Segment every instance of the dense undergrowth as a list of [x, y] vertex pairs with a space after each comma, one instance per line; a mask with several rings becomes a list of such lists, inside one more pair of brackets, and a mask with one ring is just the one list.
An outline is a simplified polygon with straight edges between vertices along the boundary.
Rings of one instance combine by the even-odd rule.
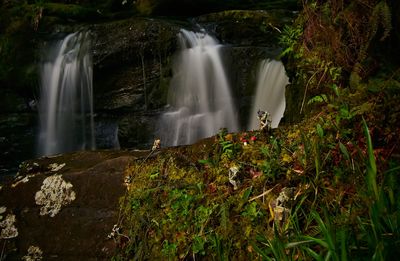
[[[400, 69], [389, 58], [375, 55], [381, 41], [391, 37], [390, 8], [385, 1], [372, 1], [346, 3], [339, 1], [311, 1], [303, 4], [304, 9], [296, 23], [283, 31], [282, 42], [286, 47], [283, 54], [287, 59], [293, 87], [301, 91], [297, 111], [303, 114], [301, 121], [266, 133], [258, 131], [230, 134], [223, 130], [216, 136], [193, 145], [162, 150], [155, 156], [134, 163], [126, 170], [128, 191], [122, 200], [118, 235], [114, 238], [120, 245], [114, 260], [169, 259], [250, 260], [394, 260], [400, 252], [400, 165], [399, 132], [400, 106], [397, 101], [400, 97]], [[375, 17], [358, 21], [349, 19], [360, 17], [363, 11]], [[320, 34], [315, 30], [310, 33], [317, 26], [329, 28]], [[338, 54], [334, 48], [346, 45], [347, 49]], [[364, 23], [375, 23], [372, 32]]]
[[115, 260], [148, 258], [238, 260], [267, 259], [280, 260], [350, 260], [361, 259], [390, 260], [397, 255], [400, 244], [400, 209], [399, 178], [400, 168], [398, 140], [399, 127], [396, 123], [400, 110], [400, 106], [396, 101], [400, 88], [399, 75], [388, 80], [374, 79], [362, 86], [362, 90], [337, 89], [328, 95], [317, 105], [320, 110], [297, 125], [284, 127], [269, 133], [255, 132], [228, 134], [222, 130], [217, 136], [194, 145], [161, 151], [157, 156], [134, 163], [126, 172], [129, 181], [127, 196], [122, 200], [121, 221], [121, 233], [119, 237], [120, 251]]

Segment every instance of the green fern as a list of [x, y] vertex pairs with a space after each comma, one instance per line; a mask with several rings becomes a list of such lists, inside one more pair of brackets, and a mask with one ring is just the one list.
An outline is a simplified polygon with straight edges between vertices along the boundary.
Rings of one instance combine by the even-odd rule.
[[307, 103], [308, 105], [316, 103], [318, 104], [321, 103], [328, 103], [328, 100], [327, 95], [323, 94], [319, 95], [313, 97], [309, 100], [308, 101]]
[[382, 41], [389, 37], [392, 27], [391, 20], [392, 22], [392, 17], [391, 13], [390, 8], [386, 2], [387, 1], [380, 1], [375, 7], [373, 13], [377, 13], [380, 19], [379, 20], [382, 27], [384, 31], [382, 36], [379, 41]]

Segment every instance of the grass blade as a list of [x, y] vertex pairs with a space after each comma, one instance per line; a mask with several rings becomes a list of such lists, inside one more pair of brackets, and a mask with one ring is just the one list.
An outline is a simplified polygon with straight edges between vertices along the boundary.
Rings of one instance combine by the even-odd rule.
[[368, 127], [364, 118], [363, 119], [363, 128], [364, 132], [367, 142], [367, 151], [368, 155], [367, 160], [367, 182], [370, 192], [373, 192], [374, 197], [375, 195], [375, 200], [379, 200], [378, 188], [377, 187], [376, 180], [377, 170], [375, 158], [374, 156], [372, 142]]
[[316, 260], [319, 261], [323, 261], [323, 260], [322, 256], [318, 254], [313, 250], [307, 247], [306, 249], [305, 247], [306, 252]]

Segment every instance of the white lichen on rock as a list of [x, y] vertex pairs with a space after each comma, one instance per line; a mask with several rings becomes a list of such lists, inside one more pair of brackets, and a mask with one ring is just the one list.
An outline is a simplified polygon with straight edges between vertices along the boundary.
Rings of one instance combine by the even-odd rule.
[[5, 219], [1, 222], [0, 223], [1, 232], [0, 235], [0, 239], [7, 239], [14, 238], [18, 236], [18, 231], [14, 224], [16, 220], [16, 219], [15, 215], [11, 214], [8, 214]]
[[40, 215], [49, 215], [53, 218], [61, 209], [61, 207], [70, 204], [76, 198], [76, 194], [72, 189], [73, 185], [71, 183], [67, 182], [59, 175], [55, 175], [48, 177], [44, 180], [40, 191], [36, 192], [35, 199], [37, 205], [41, 205], [40, 211]]
[[291, 188], [284, 187], [281, 191], [278, 197], [270, 203], [270, 208], [273, 210], [274, 214], [274, 218], [275, 224], [280, 224], [283, 228], [283, 224], [286, 224], [290, 215], [291, 209], [291, 204], [293, 201], [294, 196], [295, 188], [291, 187]]
[[43, 256], [43, 253], [41, 249], [39, 247], [35, 246], [30, 246], [28, 249], [28, 254], [22, 257], [22, 260], [29, 261], [38, 261], [43, 259], [42, 254]]
[[22, 183], [26, 183], [28, 182], [30, 178], [34, 177], [36, 175], [29, 175], [25, 176], [18, 176], [15, 180], [15, 182], [10, 186], [13, 188], [14, 188], [20, 184]]
[[49, 167], [50, 171], [55, 172], [56, 172], [62, 169], [66, 164], [66, 163], [59, 164], [57, 163], [53, 163], [49, 165]]
[[238, 166], [234, 166], [230, 168], [228, 174], [229, 178], [229, 182], [234, 186], [234, 190], [237, 190], [238, 188], [237, 183], [235, 179], [237, 178], [237, 175], [239, 171], [239, 167]]

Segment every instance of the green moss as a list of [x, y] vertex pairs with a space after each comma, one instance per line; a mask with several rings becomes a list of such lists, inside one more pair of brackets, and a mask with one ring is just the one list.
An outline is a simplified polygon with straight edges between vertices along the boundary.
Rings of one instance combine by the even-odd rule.
[[223, 10], [238, 9], [250, 9], [257, 10], [286, 9], [288, 10], [297, 9], [297, 1], [294, 0], [276, 1], [267, 0], [259, 1], [225, 0], [226, 1], [210, 0], [199, 0], [195, 1], [177, 0], [138, 0], [135, 4], [136, 8], [144, 15], [173, 15], [190, 16], [204, 14]]
[[83, 21], [91, 20], [100, 16], [101, 15], [95, 11], [97, 10], [90, 8], [84, 7], [79, 5], [69, 4], [49, 3], [45, 3], [43, 6], [43, 11], [45, 16], [53, 16], [65, 19], [73, 19]]
[[136, 1], [136, 7], [140, 14], [145, 15], [149, 15], [153, 13], [156, 6], [156, 1], [152, 0], [140, 0]]

